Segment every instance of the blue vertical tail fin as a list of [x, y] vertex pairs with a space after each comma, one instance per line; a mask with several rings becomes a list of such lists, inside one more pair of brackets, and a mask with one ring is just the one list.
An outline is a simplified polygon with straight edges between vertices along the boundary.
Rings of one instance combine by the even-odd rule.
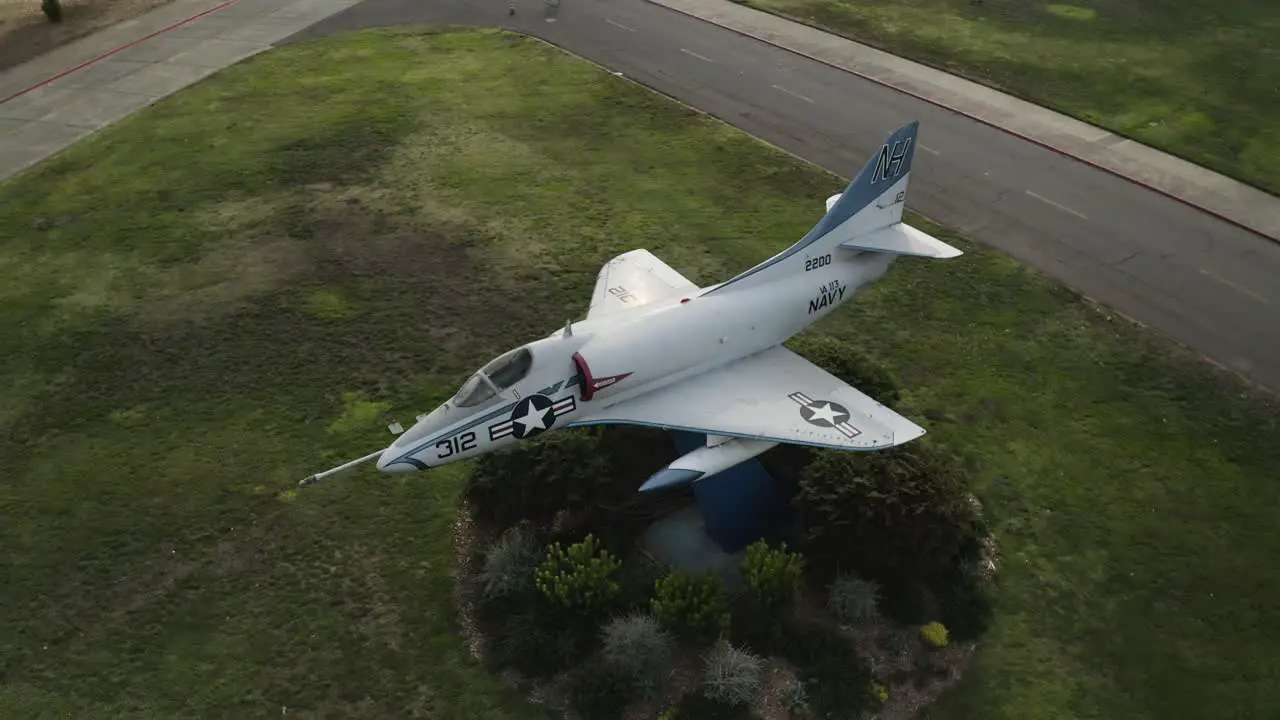
[[897, 225], [901, 222], [909, 176], [914, 155], [919, 121], [913, 121], [894, 132], [867, 162], [843, 193], [827, 199], [827, 213], [802, 239], [786, 250], [729, 280], [705, 291], [703, 295], [753, 286], [787, 274], [805, 271], [805, 260], [830, 253], [843, 244]]

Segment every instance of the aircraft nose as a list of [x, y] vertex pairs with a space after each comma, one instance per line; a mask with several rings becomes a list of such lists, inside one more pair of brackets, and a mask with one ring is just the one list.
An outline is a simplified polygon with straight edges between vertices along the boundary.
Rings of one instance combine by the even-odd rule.
[[420, 464], [409, 458], [405, 448], [397, 447], [393, 444], [384, 450], [378, 460], [376, 466], [379, 471], [388, 472], [410, 472], [421, 469]]
[[442, 405], [427, 415], [419, 416], [418, 421], [400, 436], [381, 454], [376, 467], [383, 472], [411, 472], [417, 470], [424, 470], [431, 466], [427, 461], [417, 459], [414, 455], [420, 453], [425, 455], [423, 443], [448, 425], [448, 405]]

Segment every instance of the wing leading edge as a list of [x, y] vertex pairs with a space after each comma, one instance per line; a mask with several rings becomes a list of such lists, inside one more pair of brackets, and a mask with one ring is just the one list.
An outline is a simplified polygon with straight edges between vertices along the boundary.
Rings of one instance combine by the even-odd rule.
[[700, 288], [645, 249], [638, 249], [617, 256], [604, 265], [599, 272], [587, 316], [592, 318], [623, 311], [679, 295], [696, 293]]
[[722, 367], [613, 406], [572, 423], [576, 426], [604, 424], [633, 424], [718, 435], [849, 450], [875, 450], [902, 444], [926, 434], [924, 429], [844, 382], [780, 345]]

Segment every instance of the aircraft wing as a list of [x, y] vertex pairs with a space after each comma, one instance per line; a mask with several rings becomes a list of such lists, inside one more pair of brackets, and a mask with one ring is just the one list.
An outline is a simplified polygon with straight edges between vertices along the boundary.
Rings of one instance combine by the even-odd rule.
[[871, 450], [899, 445], [924, 435], [926, 430], [782, 346], [775, 347], [644, 395], [615, 404], [571, 424], [576, 426], [619, 423], [641, 425], [718, 435], [850, 450]]
[[678, 295], [695, 293], [699, 288], [647, 250], [639, 249], [619, 255], [604, 265], [599, 272], [587, 316], [591, 318], [626, 310], [660, 300], [672, 298]]

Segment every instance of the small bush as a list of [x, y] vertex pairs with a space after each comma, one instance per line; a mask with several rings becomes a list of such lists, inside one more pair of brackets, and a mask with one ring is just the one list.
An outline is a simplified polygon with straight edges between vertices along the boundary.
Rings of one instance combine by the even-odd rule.
[[792, 614], [764, 611], [749, 593], [742, 593], [733, 599], [730, 626], [727, 638], [733, 645], [746, 648], [755, 653], [764, 656], [779, 655], [788, 644], [788, 626], [795, 620]]
[[629, 683], [626, 678], [611, 668], [595, 666], [587, 669], [575, 680], [570, 690], [569, 704], [581, 720], [614, 720], [621, 717], [631, 699]]
[[627, 554], [617, 576], [621, 589], [618, 603], [620, 611], [651, 611], [650, 602], [654, 593], [655, 584], [669, 573], [668, 566], [644, 551]]
[[586, 431], [561, 431], [546, 434], [531, 442], [520, 443], [478, 458], [468, 480], [464, 495], [477, 518], [504, 527], [509, 527], [527, 518], [539, 528], [547, 529], [561, 509], [573, 513], [592, 507], [609, 485], [604, 482], [610, 471], [608, 459], [597, 434]]
[[557, 650], [557, 632], [544, 618], [533, 612], [518, 612], [504, 616], [489, 634], [486, 661], [497, 669], [511, 668], [530, 678], [549, 677], [569, 665]]
[[730, 705], [741, 705], [750, 703], [759, 687], [761, 680], [762, 662], [760, 658], [748, 652], [736, 648], [722, 641], [706, 657], [703, 695], [710, 699]]
[[800, 680], [792, 680], [783, 688], [782, 697], [782, 705], [790, 715], [800, 715], [807, 714], [810, 708], [808, 692], [806, 684]]
[[877, 582], [859, 578], [850, 574], [841, 574], [831, 585], [829, 589], [828, 608], [844, 623], [867, 623], [876, 617], [880, 590]]
[[947, 629], [942, 623], [936, 622], [931, 622], [920, 628], [920, 635], [927, 645], [935, 649], [940, 649], [946, 647], [949, 641], [949, 635]]
[[713, 572], [695, 574], [676, 570], [655, 583], [655, 595], [650, 602], [651, 611], [664, 625], [683, 637], [698, 641], [710, 641], [718, 638], [727, 630], [729, 622], [729, 606], [719, 577]]
[[539, 618], [554, 628], [553, 639], [553, 646], [550, 651], [558, 668], [567, 668], [577, 665], [595, 649], [598, 639], [598, 629], [590, 619], [574, 616], [565, 617], [544, 611], [539, 614]]
[[778, 650], [779, 654], [796, 667], [805, 683], [813, 715], [817, 717], [856, 717], [859, 710], [872, 707], [867, 692], [871, 675], [854, 646], [842, 637], [819, 623], [796, 621], [789, 622], [784, 643]]
[[871, 681], [869, 689], [869, 693], [876, 703], [882, 705], [888, 700], [889, 692], [887, 688], [877, 681]]
[[41, 5], [42, 11], [51, 23], [60, 23], [62, 20], [62, 8], [59, 0], [42, 0]]
[[505, 532], [487, 549], [483, 569], [480, 576], [485, 598], [504, 598], [520, 595], [533, 586], [533, 574], [539, 563], [540, 555], [536, 540], [527, 532], [519, 528], [512, 528]]
[[952, 638], [956, 640], [975, 640], [988, 628], [992, 613], [991, 598], [987, 590], [988, 586], [971, 565], [958, 569], [940, 583], [937, 592], [939, 603], [938, 620], [946, 624]]
[[912, 636], [906, 632], [895, 630], [888, 635], [885, 644], [886, 653], [893, 663], [906, 664], [911, 660], [914, 643]]
[[620, 560], [598, 544], [594, 536], [588, 535], [584, 540], [565, 549], [557, 542], [549, 546], [545, 558], [535, 571], [535, 585], [543, 595], [560, 607], [584, 614], [595, 614], [609, 610], [618, 595], [620, 587], [614, 576], [621, 564]]
[[[914, 624], [938, 617], [924, 604], [912, 601], [919, 588], [927, 589], [932, 597], [946, 597], [962, 570], [980, 554], [985, 525], [968, 498], [969, 477], [962, 460], [923, 438], [906, 445], [870, 453], [820, 451], [801, 474], [797, 507], [806, 535], [801, 542], [813, 578], [827, 584], [844, 569], [880, 583], [885, 602], [881, 606], [899, 622]], [[971, 593], [962, 599], [963, 613], [976, 616], [966, 627], [978, 627], [984, 601]]]
[[646, 614], [633, 614], [610, 621], [602, 630], [602, 653], [607, 662], [636, 688], [648, 693], [657, 689], [663, 675], [670, 665], [674, 652], [674, 639], [661, 625], [656, 618]]
[[770, 548], [762, 539], [748, 547], [742, 565], [744, 581], [749, 592], [763, 610], [767, 612], [778, 612], [790, 607], [801, 584], [804, 562], [798, 554], [787, 552], [785, 543], [778, 549]]

